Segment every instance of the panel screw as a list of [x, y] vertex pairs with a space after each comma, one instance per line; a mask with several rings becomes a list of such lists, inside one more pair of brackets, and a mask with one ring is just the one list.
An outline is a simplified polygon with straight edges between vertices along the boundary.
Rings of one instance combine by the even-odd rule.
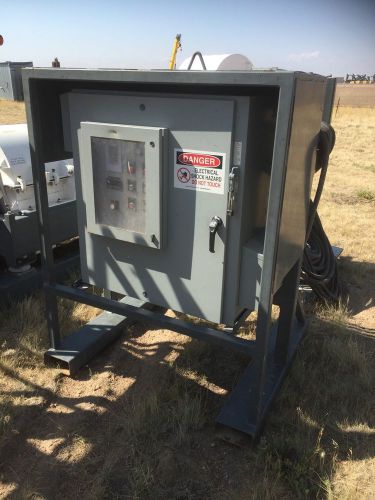
[[155, 147], [155, 143], [152, 141], [151, 140], [150, 145], [151, 147]]
[[144, 104], [140, 104], [139, 109], [142, 111], [146, 110], [145, 109], [145, 105]]

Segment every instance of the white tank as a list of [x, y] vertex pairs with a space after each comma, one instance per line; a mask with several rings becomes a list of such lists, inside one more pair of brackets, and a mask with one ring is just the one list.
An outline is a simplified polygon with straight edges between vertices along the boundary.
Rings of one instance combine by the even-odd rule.
[[[253, 65], [249, 59], [245, 56], [241, 54], [226, 54], [212, 55], [202, 54], [207, 70], [214, 70], [218, 71], [231, 70], [244, 70], [242, 71], [252, 70]], [[197, 55], [190, 70], [202, 70], [203, 68], [199, 57]], [[179, 66], [179, 70], [187, 70], [192, 57], [190, 56], [182, 62], [183, 63]]]
[[[27, 125], [22, 123], [17, 125], [0, 125], [0, 195], [1, 205], [6, 207], [6, 211], [28, 212], [35, 209], [35, 201], [29, 144]], [[75, 200], [74, 169], [72, 159], [45, 163], [48, 197], [50, 206], [61, 202]]]

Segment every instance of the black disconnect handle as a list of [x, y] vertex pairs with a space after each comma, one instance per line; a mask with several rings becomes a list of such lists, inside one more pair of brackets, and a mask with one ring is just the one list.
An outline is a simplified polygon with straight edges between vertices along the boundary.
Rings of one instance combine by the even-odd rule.
[[215, 248], [214, 250], [215, 244], [215, 237], [219, 227], [223, 224], [222, 220], [219, 216], [213, 216], [209, 225], [209, 250], [211, 253], [215, 253]]

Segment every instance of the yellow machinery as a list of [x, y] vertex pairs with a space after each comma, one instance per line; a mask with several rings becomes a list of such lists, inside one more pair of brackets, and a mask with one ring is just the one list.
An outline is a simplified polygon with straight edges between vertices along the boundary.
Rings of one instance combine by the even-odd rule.
[[181, 47], [181, 41], [180, 43], [181, 38], [181, 34], [177, 34], [174, 41], [171, 57], [169, 65], [169, 69], [172, 70], [174, 70], [176, 65], [176, 58], [178, 49], [182, 48]]

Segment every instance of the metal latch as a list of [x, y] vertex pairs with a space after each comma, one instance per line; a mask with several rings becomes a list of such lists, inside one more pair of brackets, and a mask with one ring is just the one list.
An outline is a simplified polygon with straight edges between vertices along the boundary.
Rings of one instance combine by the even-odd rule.
[[235, 195], [238, 189], [238, 188], [239, 167], [232, 167], [229, 176], [228, 198], [227, 207], [227, 215], [232, 216], [234, 211], [233, 208], [234, 207]]
[[215, 237], [219, 227], [221, 227], [223, 223], [222, 219], [218, 216], [213, 216], [209, 225], [209, 250], [211, 253], [215, 253]]

